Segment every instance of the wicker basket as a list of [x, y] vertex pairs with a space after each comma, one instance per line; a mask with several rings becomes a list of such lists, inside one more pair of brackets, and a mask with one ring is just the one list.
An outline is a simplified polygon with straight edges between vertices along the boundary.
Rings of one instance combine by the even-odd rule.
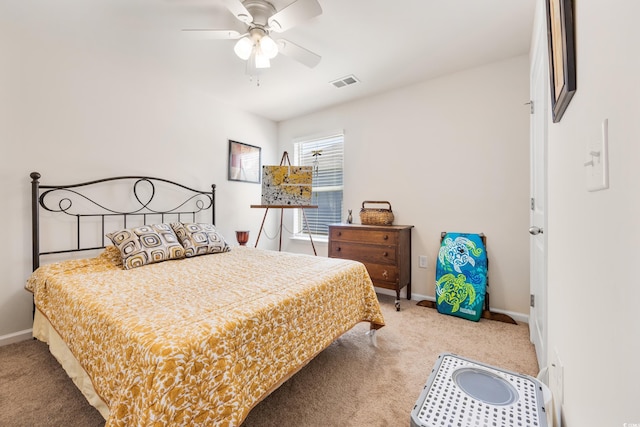
[[[391, 204], [387, 201], [363, 201], [361, 210], [360, 211], [360, 220], [362, 225], [392, 225], [394, 219], [394, 215], [391, 208]], [[384, 204], [388, 205], [388, 208], [369, 208], [365, 207], [365, 204]]]

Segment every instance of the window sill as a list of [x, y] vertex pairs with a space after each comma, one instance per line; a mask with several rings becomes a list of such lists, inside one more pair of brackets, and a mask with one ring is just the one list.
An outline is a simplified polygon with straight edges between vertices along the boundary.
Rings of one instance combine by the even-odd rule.
[[[294, 235], [290, 237], [290, 240], [311, 242], [310, 241], [310, 237], [307, 235]], [[328, 236], [314, 236], [316, 235], [312, 236], [314, 244], [315, 243], [328, 243]]]

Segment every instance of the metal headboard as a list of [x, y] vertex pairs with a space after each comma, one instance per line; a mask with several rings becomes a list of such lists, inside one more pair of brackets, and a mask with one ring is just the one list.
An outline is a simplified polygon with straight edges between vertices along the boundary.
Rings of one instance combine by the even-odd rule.
[[[170, 180], [146, 176], [127, 176], [113, 177], [69, 185], [42, 185], [39, 181], [41, 174], [33, 171], [30, 175], [32, 179], [32, 247], [33, 271], [40, 266], [40, 256], [101, 249], [105, 247], [105, 218], [122, 218], [123, 229], [127, 227], [127, 220], [142, 217], [143, 222], [147, 225], [147, 217], [152, 215], [155, 219], [159, 214], [162, 223], [168, 215], [179, 221], [183, 219], [195, 222], [198, 214], [211, 209], [211, 223], [215, 225], [215, 191], [216, 185], [212, 184], [210, 191], [196, 190]], [[75, 217], [77, 242], [73, 248], [51, 251], [40, 251], [40, 208], [47, 211]], [[116, 210], [98, 202], [88, 189], [92, 186], [108, 182], [117, 182], [127, 184], [128, 193], [123, 195], [131, 199], [135, 206], [130, 210]], [[98, 218], [102, 227], [101, 245], [89, 247], [81, 247], [82, 218]], [[179, 201], [166, 208], [156, 208], [157, 203], [165, 203], [162, 197], [156, 195], [156, 185], [161, 183], [181, 192]], [[90, 206], [74, 206], [74, 202], [81, 202], [76, 204]], [[144, 194], [143, 187], [149, 194]]]

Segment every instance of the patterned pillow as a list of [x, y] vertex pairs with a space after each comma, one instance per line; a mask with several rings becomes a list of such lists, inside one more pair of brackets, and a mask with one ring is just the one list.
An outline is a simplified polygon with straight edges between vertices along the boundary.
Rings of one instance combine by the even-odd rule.
[[217, 231], [214, 225], [205, 223], [183, 223], [178, 222], [170, 224], [177, 236], [180, 242], [185, 249], [185, 257], [192, 257], [200, 255], [226, 252], [230, 250], [229, 246], [222, 235]]
[[119, 250], [122, 258], [122, 263], [125, 269], [130, 269], [148, 264], [155, 263], [167, 260], [184, 258], [185, 254], [185, 250], [179, 242], [172, 228], [169, 224], [155, 224], [126, 229], [110, 233], [106, 235]]

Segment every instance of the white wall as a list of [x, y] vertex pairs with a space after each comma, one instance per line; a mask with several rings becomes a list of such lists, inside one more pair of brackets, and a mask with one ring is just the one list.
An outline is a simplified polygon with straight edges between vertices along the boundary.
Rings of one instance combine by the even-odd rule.
[[262, 214], [248, 205], [260, 201], [260, 185], [227, 181], [228, 138], [261, 146], [264, 161], [273, 163], [277, 159], [275, 123], [228, 107], [201, 90], [190, 85], [188, 77], [160, 59], [152, 60], [141, 51], [110, 48], [108, 44], [75, 42], [71, 38], [62, 43], [48, 37], [46, 33], [25, 33], [8, 25], [0, 25], [0, 183], [0, 216], [5, 244], [0, 245], [0, 343], [10, 341], [13, 335], [31, 328], [31, 295], [23, 289], [31, 268], [30, 187], [29, 172], [41, 172], [43, 184], [64, 184], [86, 181], [111, 176], [136, 174], [156, 176], [178, 181], [195, 188], [206, 190], [213, 183], [217, 184], [217, 226], [232, 244], [236, 243], [234, 229], [250, 229], [254, 242]]
[[[527, 315], [529, 296], [528, 206], [529, 194], [529, 108], [525, 103], [528, 99], [528, 57], [520, 57], [457, 73], [280, 123], [278, 127], [280, 150], [293, 151], [291, 142], [294, 138], [329, 130], [345, 129], [345, 180], [344, 209], [353, 209], [355, 223], [359, 222], [358, 213], [363, 200], [390, 200], [395, 216], [395, 224], [414, 224], [412, 236], [412, 292], [416, 298], [434, 296], [435, 264], [441, 231], [484, 232], [487, 236], [491, 301], [494, 308]], [[284, 241], [288, 251], [311, 252], [309, 242]], [[429, 263], [428, 269], [418, 269], [418, 255], [427, 255]], [[326, 244], [318, 244], [319, 254], [327, 256]]]
[[[564, 368], [564, 416], [567, 426], [619, 426], [640, 424], [640, 363], [640, 322], [638, 314], [640, 287], [636, 266], [640, 233], [640, 120], [640, 56], [638, 52], [640, 3], [628, 0], [614, 0], [607, 2], [575, 2], [577, 62], [577, 91], [560, 123], [549, 125], [548, 158], [548, 271], [549, 357], [552, 361], [556, 351]], [[609, 143], [610, 189], [592, 193], [585, 191], [586, 144], [601, 137], [601, 122], [609, 118]]]

